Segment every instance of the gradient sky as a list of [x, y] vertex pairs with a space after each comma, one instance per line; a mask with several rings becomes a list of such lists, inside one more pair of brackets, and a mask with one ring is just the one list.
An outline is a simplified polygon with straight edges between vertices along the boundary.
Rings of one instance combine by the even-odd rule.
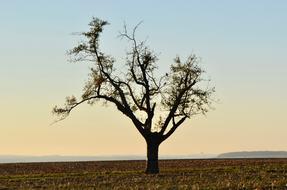
[[287, 121], [286, 116], [287, 98], [287, 0], [240, 0], [172, 1], [136, 1], [64, 0], [60, 1], [54, 0], [45, 1], [33, 0], [22, 1], [18, 0], [0, 0], [0, 151], [0, 155], [10, 154], [17, 155], [48, 155], [52, 154], [69, 155], [106, 155], [145, 154], [146, 148], [144, 140], [132, 125], [130, 121], [112, 107], [102, 107], [100, 103], [94, 106], [84, 105], [75, 110], [66, 120], [51, 126], [49, 124], [55, 119], [51, 113], [53, 105], [63, 105], [66, 95], [80, 95], [87, 76], [89, 65], [69, 63], [66, 51], [76, 45], [80, 38], [71, 33], [86, 31], [92, 16], [107, 20], [112, 24], [105, 29], [102, 40], [102, 48], [121, 62], [125, 57], [126, 42], [116, 38], [125, 21], [131, 29], [139, 21], [144, 20], [138, 31], [139, 39], [148, 39], [148, 45], [159, 54], [159, 65], [162, 70], [167, 69], [175, 55], [186, 57], [191, 53], [196, 53], [202, 60], [202, 66], [207, 71], [207, 75], [216, 87], [216, 97], [221, 101], [214, 104], [215, 110], [211, 111], [205, 116], [198, 116], [186, 122], [166, 141], [160, 146], [160, 154], [173, 155], [208, 153], [220, 153], [229, 151], [276, 150], [287, 150]]

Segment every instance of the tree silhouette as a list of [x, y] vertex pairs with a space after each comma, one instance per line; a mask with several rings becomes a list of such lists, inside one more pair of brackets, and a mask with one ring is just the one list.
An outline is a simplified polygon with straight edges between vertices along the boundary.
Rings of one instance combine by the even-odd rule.
[[135, 127], [144, 138], [147, 145], [147, 160], [146, 173], [159, 173], [158, 160], [158, 153], [159, 145], [173, 134], [176, 129], [187, 119], [196, 114], [204, 114], [209, 110], [211, 102], [210, 96], [215, 90], [206, 85], [204, 89], [199, 87], [199, 83], [206, 80], [202, 79], [203, 70], [198, 65], [199, 59], [194, 55], [189, 56], [187, 60], [183, 63], [178, 56], [174, 59], [175, 64], [171, 64], [170, 71], [161, 77], [157, 77], [156, 71], [158, 59], [154, 52], [147, 47], [143, 41], [139, 42], [135, 39], [135, 34], [138, 24], [129, 35], [126, 26], [120, 36], [130, 42], [131, 46], [130, 51], [127, 52], [125, 68], [119, 73], [115, 66], [115, 59], [101, 51], [99, 47], [99, 41], [100, 35], [103, 31], [103, 27], [110, 23], [97, 18], [93, 18], [89, 25], [91, 29], [87, 32], [81, 33], [86, 39], [68, 53], [74, 56], [74, 61], [78, 62], [85, 61], [90, 61], [94, 63], [89, 79], [84, 88], [82, 96], [79, 101], [73, 96], [67, 97], [65, 106], [61, 107], [54, 106], [53, 112], [59, 116], [61, 120], [67, 117], [72, 110], [79, 105], [85, 102], [92, 104], [101, 100], [106, 103], [110, 103], [116, 106], [118, 110], [131, 119]]

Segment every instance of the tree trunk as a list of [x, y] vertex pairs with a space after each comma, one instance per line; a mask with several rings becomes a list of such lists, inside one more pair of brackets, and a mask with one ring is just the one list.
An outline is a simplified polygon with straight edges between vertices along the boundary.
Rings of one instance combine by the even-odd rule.
[[159, 145], [160, 143], [153, 141], [147, 141], [147, 162], [146, 169], [145, 173], [148, 174], [155, 174], [159, 173], [158, 159], [158, 155]]

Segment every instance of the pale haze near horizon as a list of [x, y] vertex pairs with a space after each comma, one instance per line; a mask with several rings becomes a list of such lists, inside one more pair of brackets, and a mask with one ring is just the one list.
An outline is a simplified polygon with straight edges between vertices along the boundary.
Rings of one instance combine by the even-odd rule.
[[202, 59], [202, 66], [206, 71], [206, 76], [216, 88], [215, 97], [221, 100], [213, 104], [214, 109], [205, 116], [197, 116], [187, 121], [166, 141], [160, 146], [160, 155], [183, 155], [203, 153], [219, 153], [233, 151], [274, 150], [287, 150], [286, 126], [287, 88], [287, 59], [286, 55], [287, 45], [287, 2], [282, 0], [274, 1], [210, 1], [156, 1], [146, 1], [142, 2], [128, 1], [121, 2], [115, 1], [31, 1], [0, 1], [0, 8], [0, 89], [0, 116], [0, 155], [116, 155], [146, 154], [146, 146], [144, 140], [126, 117], [117, 111], [114, 106], [104, 107], [99, 103], [93, 106], [85, 105], [79, 107], [65, 120], [50, 126], [55, 118], [51, 113], [53, 106], [63, 104], [66, 96], [73, 95], [80, 96], [89, 71], [90, 64], [79, 64], [69, 63], [66, 51], [76, 45], [82, 38], [71, 34], [88, 30], [88, 24], [93, 16], [107, 20], [112, 24], [105, 28], [101, 43], [101, 48], [121, 62], [125, 60], [126, 41], [117, 38], [118, 32], [126, 22], [130, 29], [142, 20], [144, 21], [137, 32], [139, 40], [147, 40], [147, 44], [159, 54], [159, 71], [166, 71], [176, 55], [186, 57], [193, 52]]

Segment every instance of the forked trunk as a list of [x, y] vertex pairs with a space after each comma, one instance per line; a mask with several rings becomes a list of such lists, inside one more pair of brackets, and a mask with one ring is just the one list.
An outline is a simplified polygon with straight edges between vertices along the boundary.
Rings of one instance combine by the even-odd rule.
[[160, 143], [153, 141], [147, 141], [147, 162], [146, 169], [145, 173], [148, 174], [155, 174], [159, 173], [158, 158], [159, 145]]

